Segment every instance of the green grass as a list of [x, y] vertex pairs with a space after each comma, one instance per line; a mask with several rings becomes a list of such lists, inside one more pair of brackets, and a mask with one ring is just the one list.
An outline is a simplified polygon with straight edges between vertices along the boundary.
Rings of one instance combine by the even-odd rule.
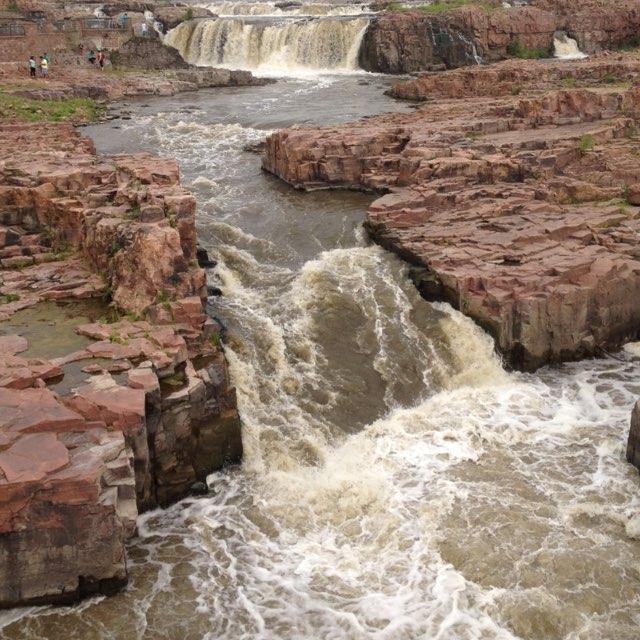
[[578, 150], [581, 155], [585, 155], [584, 154], [595, 146], [595, 141], [592, 135], [588, 134], [584, 134], [580, 139], [578, 146]]
[[468, 6], [477, 6], [487, 11], [491, 11], [501, 8], [489, 2], [484, 2], [476, 0], [434, 0], [434, 3], [409, 7], [397, 2], [392, 3], [387, 6], [387, 10], [393, 12], [399, 12], [416, 11], [427, 14], [438, 14], [443, 13], [463, 7]]
[[7, 304], [18, 301], [20, 298], [18, 294], [8, 293], [10, 294], [0, 294], [0, 304]]
[[103, 106], [88, 98], [72, 98], [60, 100], [36, 100], [8, 94], [0, 92], [0, 120], [17, 120], [27, 122], [55, 122], [70, 121], [76, 123], [92, 122], [97, 120], [102, 114], [104, 110]]
[[546, 58], [550, 55], [548, 49], [531, 49], [524, 47], [519, 40], [513, 40], [506, 46], [507, 54], [511, 57], [522, 59], [537, 59]]
[[640, 47], [640, 36], [636, 36], [628, 39], [620, 43], [613, 48], [620, 51], [632, 51]]

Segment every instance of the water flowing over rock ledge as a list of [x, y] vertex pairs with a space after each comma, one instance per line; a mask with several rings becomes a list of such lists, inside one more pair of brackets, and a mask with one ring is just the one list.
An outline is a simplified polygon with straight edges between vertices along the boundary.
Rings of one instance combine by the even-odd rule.
[[[335, 186], [391, 192], [371, 205], [366, 225], [374, 239], [412, 264], [417, 285], [426, 298], [448, 301], [490, 331], [510, 366], [530, 371], [544, 364], [597, 355], [638, 336], [640, 328], [640, 263], [638, 251], [640, 188], [636, 133], [640, 109], [640, 90], [606, 84], [592, 88], [549, 90], [549, 75], [539, 65], [541, 88], [528, 94], [455, 99], [446, 90], [456, 85], [454, 71], [440, 75], [441, 98], [424, 104], [412, 114], [391, 114], [340, 127], [287, 129], [268, 137], [263, 167], [301, 189]], [[597, 76], [599, 63], [564, 64], [563, 78], [572, 79], [572, 70], [591, 64]], [[475, 71], [489, 76], [477, 84], [488, 87], [501, 65]]]
[[564, 31], [576, 40], [581, 50], [590, 53], [618, 47], [633, 40], [637, 36], [640, 20], [637, 3], [633, 0], [610, 2], [603, 0], [572, 0], [560, 2], [556, 0], [533, 0], [530, 6], [503, 8], [498, 3], [491, 9], [471, 5], [443, 13], [425, 14], [418, 12], [396, 13], [383, 13], [373, 18], [364, 36], [359, 55], [360, 66], [369, 71], [389, 73], [411, 73], [439, 67], [454, 68], [479, 62], [493, 62], [509, 57], [508, 47], [516, 42], [527, 50], [551, 51], [556, 31]]
[[[205, 314], [206, 274], [197, 261], [194, 198], [180, 187], [177, 163], [145, 154], [99, 158], [90, 142], [65, 124], [0, 125], [4, 145], [0, 157], [0, 276], [0, 608], [30, 603], [68, 602], [94, 592], [109, 593], [127, 580], [125, 541], [135, 533], [137, 513], [181, 498], [211, 471], [240, 458], [242, 449], [234, 389], [230, 385], [225, 359], [220, 347], [220, 326]], [[75, 318], [88, 305], [113, 316], [109, 319], [79, 318], [74, 338], [68, 338], [56, 320], [57, 306], [52, 301], [64, 301]], [[11, 331], [11, 323], [20, 317], [29, 330], [26, 338]], [[39, 334], [33, 331], [41, 306], [48, 321]], [[100, 303], [99, 297], [111, 296], [120, 314]]]

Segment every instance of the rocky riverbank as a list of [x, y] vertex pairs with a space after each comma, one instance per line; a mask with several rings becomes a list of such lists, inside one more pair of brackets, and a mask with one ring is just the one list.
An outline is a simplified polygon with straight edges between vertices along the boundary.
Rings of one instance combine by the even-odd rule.
[[176, 163], [146, 154], [109, 157], [97, 156], [90, 141], [78, 135], [69, 124], [1, 124], [0, 133], [6, 143], [0, 153], [0, 553], [0, 606], [70, 601], [95, 592], [107, 593], [127, 582], [125, 541], [135, 533], [137, 513], [181, 498], [208, 473], [241, 457], [240, 423], [220, 341], [221, 327], [205, 313], [206, 273], [198, 264], [195, 229], [195, 199], [181, 188]]
[[[263, 167], [295, 186], [307, 189], [334, 186], [389, 192], [369, 208], [366, 225], [373, 238], [411, 263], [415, 280], [424, 297], [448, 301], [489, 330], [510, 366], [530, 371], [544, 364], [597, 355], [639, 335], [640, 323], [640, 263], [637, 249], [640, 178], [636, 156], [640, 93], [614, 78], [600, 80], [605, 59], [582, 63], [544, 63], [530, 71], [531, 62], [510, 62], [475, 70], [476, 96], [460, 71], [429, 75], [410, 84], [413, 98], [421, 85], [431, 98], [410, 114], [391, 114], [340, 127], [288, 129], [268, 137]], [[529, 86], [517, 84], [496, 92], [495, 74], [510, 78], [519, 63], [532, 80]], [[626, 74], [637, 67], [637, 56], [629, 55], [617, 61]], [[465, 84], [467, 97], [456, 97], [459, 84]]]
[[615, 2], [600, 0], [561, 2], [554, 0], [533, 0], [529, 6], [504, 7], [501, 3], [487, 3], [471, 4], [451, 11], [427, 13], [416, 11], [382, 13], [373, 19], [364, 37], [359, 57], [360, 65], [368, 71], [391, 73], [408, 73], [427, 70], [431, 68], [452, 68], [484, 62], [494, 62], [511, 56], [515, 45], [521, 53], [549, 52], [553, 50], [554, 33], [563, 31], [576, 40], [580, 48], [588, 54], [623, 46], [635, 41], [640, 27], [640, 12], [636, 0], [619, 0]]

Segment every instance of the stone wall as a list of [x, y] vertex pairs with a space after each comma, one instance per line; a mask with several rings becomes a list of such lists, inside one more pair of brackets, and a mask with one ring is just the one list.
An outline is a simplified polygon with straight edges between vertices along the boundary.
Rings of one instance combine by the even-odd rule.
[[24, 30], [24, 35], [8, 36], [0, 36], [0, 63], [17, 62], [23, 64], [26, 71], [29, 55], [39, 56], [46, 52], [50, 55], [52, 73], [58, 63], [58, 55], [78, 50], [79, 45], [83, 45], [86, 50], [99, 47], [110, 50], [117, 49], [125, 42], [131, 38], [131, 30], [109, 29], [82, 29], [82, 20], [68, 22], [64, 30], [60, 30], [50, 22], [43, 24], [35, 20], [30, 20], [16, 16], [16, 18], [6, 19], [1, 22], [16, 24]]

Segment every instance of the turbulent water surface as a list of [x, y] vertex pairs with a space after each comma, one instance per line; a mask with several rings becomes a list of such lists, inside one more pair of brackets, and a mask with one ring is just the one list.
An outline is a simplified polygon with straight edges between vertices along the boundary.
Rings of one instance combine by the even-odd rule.
[[637, 640], [640, 627], [640, 529], [640, 479], [622, 457], [631, 405], [640, 392], [640, 361], [599, 360], [541, 371], [534, 375], [506, 373], [492, 350], [492, 342], [477, 326], [447, 306], [422, 301], [398, 259], [366, 241], [360, 226], [370, 197], [334, 191], [299, 193], [260, 171], [258, 157], [242, 149], [263, 139], [268, 130], [296, 122], [338, 122], [400, 106], [383, 97], [383, 79], [358, 76], [283, 81], [268, 87], [219, 90], [129, 105], [134, 118], [89, 129], [102, 152], [148, 150], [179, 159], [185, 184], [198, 196], [198, 235], [220, 263], [208, 276], [225, 292], [212, 308], [228, 328], [226, 348], [243, 418], [244, 464], [211, 476], [212, 493], [140, 517], [140, 536], [130, 545], [131, 583], [124, 593], [69, 609], [37, 608], [4, 614], [0, 637], [7, 640], [165, 639], [170, 640], [338, 639]]

